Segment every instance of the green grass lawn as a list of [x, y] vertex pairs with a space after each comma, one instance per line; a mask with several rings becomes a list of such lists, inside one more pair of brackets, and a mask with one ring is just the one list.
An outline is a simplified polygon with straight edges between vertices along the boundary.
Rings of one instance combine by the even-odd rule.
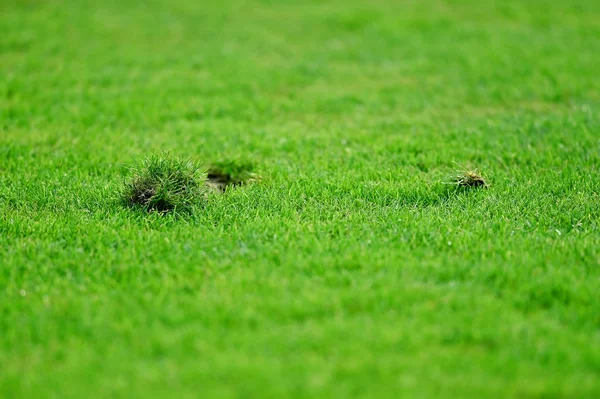
[[[160, 397], [293, 398], [370, 397], [443, 398], [599, 398], [600, 389], [600, 2], [593, 0], [401, 0], [267, 1], [5, 0], [0, 2], [0, 398]], [[118, 199], [134, 163], [163, 151], [204, 164], [251, 165], [259, 181], [201, 197], [202, 203], [190, 217], [126, 208]], [[459, 168], [479, 168], [489, 183], [488, 189], [457, 190], [446, 182]]]

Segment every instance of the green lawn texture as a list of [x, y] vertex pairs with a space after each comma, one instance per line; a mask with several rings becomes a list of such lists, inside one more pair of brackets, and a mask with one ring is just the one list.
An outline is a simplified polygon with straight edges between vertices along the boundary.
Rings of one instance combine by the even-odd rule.
[[[443, 398], [599, 398], [600, 390], [600, 2], [593, 0], [230, 1], [0, 0], [0, 398], [160, 397], [289, 398], [373, 397]], [[206, 197], [204, 206], [190, 218], [124, 208], [118, 198], [133, 163], [163, 150], [207, 165], [215, 162], [251, 164], [260, 181]], [[490, 185], [487, 189], [457, 190], [445, 182], [462, 168], [479, 168]]]

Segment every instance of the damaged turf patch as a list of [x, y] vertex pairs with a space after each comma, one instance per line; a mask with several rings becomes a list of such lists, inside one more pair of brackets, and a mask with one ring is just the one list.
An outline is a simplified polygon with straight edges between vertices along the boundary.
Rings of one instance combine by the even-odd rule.
[[452, 177], [451, 183], [459, 187], [470, 188], [487, 188], [488, 184], [487, 182], [480, 172], [476, 169], [472, 170], [468, 170], [458, 171], [457, 174]]
[[252, 171], [252, 165], [248, 163], [242, 163], [234, 161], [228, 161], [226, 162], [219, 162], [212, 165], [208, 168], [206, 184], [208, 187], [217, 192], [225, 192], [228, 188], [247, 184], [258, 180], [259, 176]]
[[155, 211], [162, 213], [174, 212], [179, 213], [190, 213], [204, 201], [207, 190], [205, 183], [207, 173], [191, 160], [176, 157], [167, 153], [150, 156], [132, 168], [132, 175], [126, 183], [121, 195], [121, 200], [124, 205], [134, 208], [141, 208], [149, 212]]

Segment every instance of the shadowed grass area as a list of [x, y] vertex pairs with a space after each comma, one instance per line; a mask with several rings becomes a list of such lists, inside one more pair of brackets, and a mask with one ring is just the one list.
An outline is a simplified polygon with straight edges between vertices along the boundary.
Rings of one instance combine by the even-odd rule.
[[233, 187], [255, 182], [260, 180], [260, 176], [254, 171], [253, 163], [236, 160], [224, 160], [213, 163], [208, 169], [207, 174], [207, 184], [214, 190], [222, 192], [226, 191], [228, 187]]

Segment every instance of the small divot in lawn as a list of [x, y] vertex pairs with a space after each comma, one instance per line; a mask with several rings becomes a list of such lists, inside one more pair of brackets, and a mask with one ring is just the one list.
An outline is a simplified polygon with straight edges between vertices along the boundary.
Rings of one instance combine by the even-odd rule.
[[252, 171], [252, 166], [248, 164], [235, 162], [236, 161], [230, 161], [226, 162], [219, 162], [212, 165], [208, 168], [206, 183], [206, 186], [216, 192], [221, 193], [227, 191], [230, 187], [234, 187], [243, 185], [257, 181], [259, 178], [257, 174]]

